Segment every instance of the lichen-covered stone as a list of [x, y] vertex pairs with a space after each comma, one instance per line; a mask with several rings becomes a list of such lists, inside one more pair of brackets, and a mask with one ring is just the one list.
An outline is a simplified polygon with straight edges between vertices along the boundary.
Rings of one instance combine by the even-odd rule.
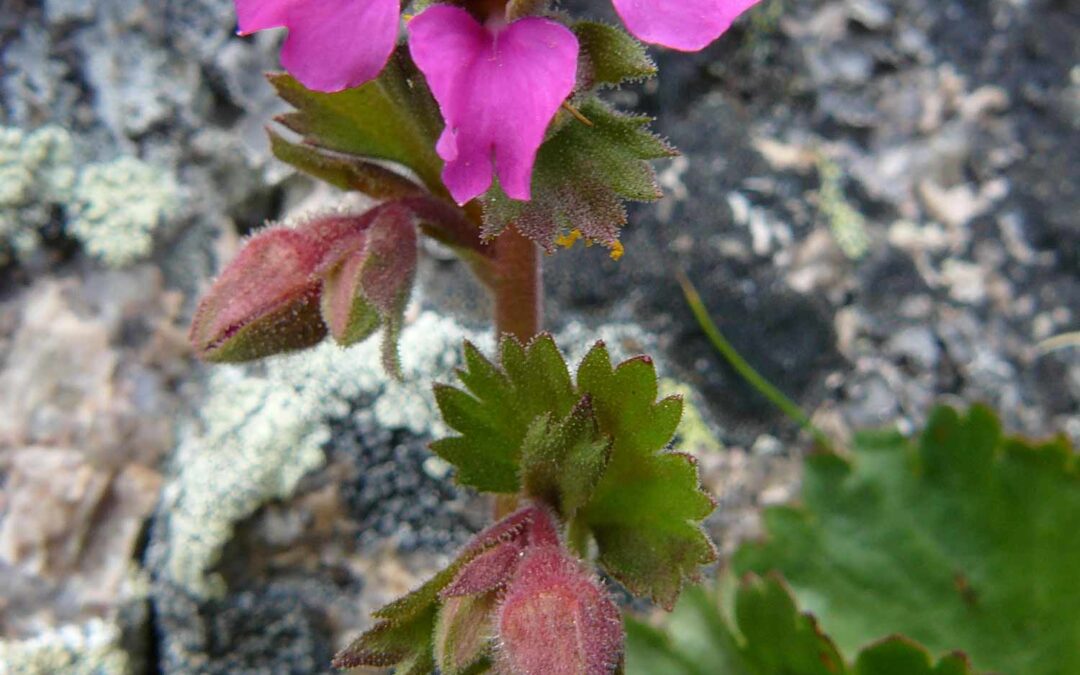
[[147, 256], [152, 250], [154, 232], [168, 220], [178, 206], [179, 190], [171, 176], [164, 170], [132, 157], [121, 157], [111, 162], [88, 165], [80, 174], [74, 186], [72, 203], [68, 210], [68, 232], [81, 242], [86, 252], [113, 267], [125, 266]]
[[16, 127], [0, 127], [0, 266], [10, 258], [21, 259], [30, 255], [39, 245], [39, 229], [47, 224], [52, 216], [51, 208], [66, 202], [70, 197], [75, 179], [72, 136], [65, 130], [56, 126], [47, 126], [28, 133]]
[[403, 333], [401, 344], [403, 382], [391, 381], [382, 370], [377, 344], [367, 342], [346, 350], [328, 343], [304, 353], [267, 361], [261, 374], [232, 367], [218, 367], [211, 374], [209, 392], [198, 419], [185, 430], [175, 456], [176, 475], [165, 492], [168, 530], [166, 573], [170, 580], [198, 597], [212, 597], [224, 591], [220, 578], [207, 573], [231, 536], [234, 524], [271, 499], [287, 499], [302, 475], [322, 465], [326, 458], [322, 447], [330, 438], [328, 420], [348, 413], [350, 400], [377, 393], [372, 409], [379, 426], [407, 429], [428, 435], [440, 427], [429, 387], [431, 379], [446, 378], [457, 362], [460, 343], [466, 338], [479, 339], [448, 319], [424, 312]]
[[81, 625], [66, 625], [57, 629], [43, 632], [33, 638], [25, 640], [0, 640], [0, 672], [23, 675], [127, 675], [132, 672], [129, 656], [120, 646], [121, 630], [117, 625], [95, 619]]

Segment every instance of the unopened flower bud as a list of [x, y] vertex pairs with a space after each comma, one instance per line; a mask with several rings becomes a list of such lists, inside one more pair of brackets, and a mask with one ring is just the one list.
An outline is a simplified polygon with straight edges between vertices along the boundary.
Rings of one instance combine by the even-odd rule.
[[218, 362], [240, 362], [311, 346], [322, 340], [327, 331], [319, 315], [320, 282], [312, 274], [320, 259], [321, 248], [303, 233], [284, 227], [273, 227], [252, 238], [223, 272], [202, 300], [195, 315], [189, 336], [196, 354], [204, 360]]
[[529, 551], [519, 565], [498, 609], [496, 624], [499, 665], [504, 672], [520, 675], [610, 675], [620, 664], [623, 640], [622, 623], [618, 608], [597, 581], [584, 568], [583, 564], [557, 546], [543, 546]]
[[403, 312], [413, 285], [417, 261], [417, 237], [413, 214], [410, 210], [396, 203], [387, 203], [369, 212], [371, 220], [360, 236], [351, 237], [329, 251], [317, 271], [323, 281], [322, 316], [333, 338], [341, 345], [348, 346], [368, 337], [381, 326], [385, 328], [384, 343], [384, 364], [390, 372], [396, 371], [396, 338], [401, 326]]

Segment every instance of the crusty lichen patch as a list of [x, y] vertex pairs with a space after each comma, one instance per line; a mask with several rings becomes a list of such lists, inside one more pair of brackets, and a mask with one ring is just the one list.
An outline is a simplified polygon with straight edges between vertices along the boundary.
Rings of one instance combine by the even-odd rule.
[[147, 256], [152, 250], [154, 233], [176, 211], [179, 201], [179, 188], [169, 171], [131, 156], [123, 156], [109, 162], [80, 164], [76, 161], [74, 141], [70, 133], [59, 126], [46, 126], [30, 133], [16, 127], [0, 127], [0, 265], [12, 258], [24, 261], [40, 244], [40, 230], [59, 214], [64, 218], [66, 231], [79, 241], [87, 253], [112, 267], [123, 267]]
[[66, 130], [55, 126], [48, 126], [29, 133], [15, 127], [0, 127], [0, 265], [12, 257], [20, 259], [30, 254], [40, 244], [38, 230], [49, 222], [52, 207], [66, 202], [70, 197], [75, 180], [72, 137]]
[[54, 630], [46, 631], [28, 640], [0, 640], [0, 673], [26, 675], [54, 675], [61, 673], [68, 675], [126, 675], [132, 671], [128, 655], [120, 646], [121, 630], [114, 624], [96, 618], [82, 625], [66, 625]]
[[72, 202], [68, 210], [68, 232], [81, 242], [85, 251], [112, 267], [123, 267], [147, 256], [152, 250], [154, 232], [178, 206], [178, 186], [165, 170], [132, 157], [126, 156], [107, 163], [91, 164], [81, 172], [74, 186]]
[[212, 597], [224, 591], [222, 578], [209, 573], [238, 520], [247, 517], [267, 501], [288, 498], [303, 475], [324, 465], [323, 446], [331, 436], [326, 420], [348, 414], [349, 402], [365, 394], [374, 395], [373, 411], [380, 425], [389, 428], [405, 428], [420, 435], [442, 432], [429, 386], [432, 379], [448, 380], [453, 367], [457, 365], [462, 339], [471, 339], [485, 346], [487, 341], [467, 332], [452, 320], [425, 311], [403, 332], [401, 343], [403, 382], [392, 381], [381, 371], [378, 340], [371, 340], [346, 350], [328, 342], [308, 352], [269, 360], [261, 370], [217, 366], [211, 374], [207, 399], [197, 419], [184, 430], [175, 457], [175, 475], [165, 491], [165, 508], [169, 518], [166, 571], [171, 580], [199, 597]]

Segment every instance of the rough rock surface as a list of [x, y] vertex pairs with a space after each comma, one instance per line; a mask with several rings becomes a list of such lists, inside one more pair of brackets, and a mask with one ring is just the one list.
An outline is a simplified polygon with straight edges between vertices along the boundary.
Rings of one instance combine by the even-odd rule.
[[[0, 146], [0, 174], [19, 194], [0, 192], [0, 238], [22, 242], [0, 269], [0, 661], [24, 672], [323, 673], [331, 653], [368, 623], [370, 610], [415, 585], [485, 521], [487, 505], [452, 485], [446, 467], [423, 449], [436, 428], [429, 401], [420, 390], [395, 389], [363, 366], [363, 350], [233, 369], [209, 369], [191, 362], [181, 332], [199, 291], [245, 233], [313, 198], [312, 184], [271, 161], [263, 127], [281, 107], [260, 73], [275, 66], [278, 35], [236, 39], [230, 0], [11, 0], [0, 5], [0, 126], [13, 131]], [[695, 281], [722, 330], [748, 360], [841, 439], [854, 428], [897, 422], [912, 430], [939, 397], [987, 401], [1001, 410], [1009, 429], [1039, 435], [1061, 430], [1080, 442], [1080, 349], [1043, 342], [1080, 327], [1080, 164], [1068, 149], [1080, 145], [1080, 16], [1061, 0], [766, 0], [722, 41], [698, 55], [657, 53], [662, 80], [611, 94], [612, 101], [660, 116], [655, 126], [685, 152], [659, 168], [667, 200], [633, 209], [621, 262], [594, 248], [562, 251], [548, 261], [549, 316], [563, 344], [584, 347], [602, 328], [623, 352], [652, 351], [665, 376], [685, 383], [701, 418], [679, 432], [720, 504], [709, 524], [724, 551], [756, 531], [759, 506], [787, 499], [798, 480], [798, 458], [807, 441], [719, 360], [686, 310], [673, 273], [680, 267]], [[160, 227], [132, 230], [152, 236], [148, 263], [105, 272], [97, 259], [129, 259], [104, 236], [97, 251], [73, 224], [76, 177], [134, 157], [176, 185], [182, 198]], [[457, 359], [452, 340], [485, 334], [490, 306], [465, 271], [436, 246], [425, 248], [422, 301], [409, 322], [444, 339], [417, 368], [446, 380]], [[72, 138], [62, 157], [23, 153], [26, 138], [60, 126]], [[610, 18], [608, 3], [564, 2]], [[102, 187], [101, 203], [124, 198]]]

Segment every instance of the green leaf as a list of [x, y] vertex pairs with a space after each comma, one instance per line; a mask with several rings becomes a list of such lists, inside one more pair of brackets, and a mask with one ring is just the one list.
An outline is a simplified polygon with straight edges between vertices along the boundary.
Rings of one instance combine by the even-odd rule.
[[427, 674], [435, 671], [433, 638], [439, 611], [439, 593], [454, 577], [467, 558], [463, 556], [415, 591], [377, 611], [374, 615], [378, 622], [372, 629], [363, 634], [335, 656], [332, 667], [346, 669], [362, 666], [375, 667], [397, 666], [396, 673]]
[[648, 596], [669, 609], [673, 605], [685, 580], [694, 578], [700, 565], [715, 561], [716, 551], [699, 524], [715, 508], [711, 499], [701, 490], [695, 461], [689, 455], [662, 451], [676, 431], [682, 408], [681, 399], [672, 397], [656, 401], [658, 390], [654, 366], [648, 357], [633, 358], [613, 368], [605, 346], [601, 342], [584, 357], [577, 374], [579, 390], [590, 394], [601, 433], [613, 439], [612, 460], [580, 518], [589, 525], [599, 547], [599, 563], [634, 594]]
[[398, 53], [392, 57], [378, 78], [361, 86], [335, 93], [309, 91], [290, 75], [279, 73], [267, 76], [279, 95], [298, 110], [276, 118], [280, 123], [303, 137], [305, 143], [323, 149], [351, 155], [392, 161], [412, 169], [432, 191], [443, 190], [439, 175], [443, 164], [434, 151], [435, 141], [442, 127], [437, 108], [423, 79], [404, 54]]
[[[933, 654], [962, 649], [978, 669], [1029, 675], [1061, 675], [1080, 672], [1080, 587], [1075, 578], [1080, 562], [1080, 475], [1075, 454], [1062, 438], [1039, 444], [1002, 437], [996, 416], [981, 406], [962, 416], [950, 408], [938, 408], [918, 443], [894, 434], [859, 434], [849, 460], [825, 453], [808, 460], [801, 506], [770, 509], [765, 515], [768, 540], [741, 548], [734, 559], [737, 572], [779, 570], [849, 659], [863, 644], [899, 632], [925, 645]], [[945, 666], [929, 672], [957, 672], [958, 666]], [[875, 663], [873, 653], [864, 662]]]
[[557, 422], [549, 415], [538, 417], [530, 427], [523, 442], [522, 460], [523, 488], [527, 496], [555, 506], [565, 520], [573, 518], [581, 507], [587, 503], [610, 460], [612, 443], [610, 437], [601, 436], [594, 416], [591, 398], [587, 394], [579, 401], [565, 418]]
[[412, 181], [394, 171], [369, 160], [358, 157], [329, 152], [313, 146], [290, 142], [273, 130], [268, 130], [272, 152], [275, 157], [312, 176], [343, 190], [357, 191], [379, 200], [392, 199], [411, 195], [422, 194], [422, 188]]
[[694, 577], [700, 565], [713, 561], [717, 553], [699, 523], [713, 510], [713, 502], [700, 488], [696, 464], [688, 455], [665, 451], [679, 422], [683, 403], [676, 396], [657, 401], [658, 387], [654, 366], [648, 357], [637, 357], [614, 367], [605, 346], [599, 342], [582, 360], [575, 385], [552, 337], [543, 334], [524, 347], [511, 337], [502, 340], [500, 368], [486, 359], [470, 343], [465, 346], [466, 368], [458, 373], [467, 390], [436, 385], [436, 398], [446, 423], [462, 435], [433, 442], [432, 450], [457, 467], [459, 481], [482, 490], [515, 494], [524, 487], [526, 494], [553, 506], [569, 524], [573, 541], [590, 532], [598, 545], [599, 563], [634, 594], [648, 596], [670, 608], [686, 579]]
[[973, 675], [969, 665], [962, 655], [947, 655], [936, 664], [924, 648], [908, 639], [894, 636], [870, 645], [859, 653], [854, 666], [849, 665], [812, 615], [799, 612], [790, 590], [778, 575], [772, 574], [765, 578], [750, 574], [734, 589], [733, 616], [725, 616], [716, 593], [698, 588], [686, 592], [662, 629], [646, 627], [632, 619], [628, 620], [627, 675]]
[[619, 114], [594, 97], [588, 97], [580, 105], [580, 113], [589, 120], [589, 125], [572, 118], [556, 122], [555, 134], [540, 147], [534, 169], [531, 202], [510, 200], [497, 185], [484, 196], [484, 237], [494, 238], [512, 223], [523, 233], [551, 253], [559, 239], [575, 231], [588, 241], [600, 243], [617, 251], [619, 230], [627, 221], [623, 200], [652, 201], [660, 198], [662, 194], [648, 160], [673, 156], [677, 153], [664, 141], [646, 130], [651, 118]]
[[628, 615], [625, 622], [627, 630], [626, 657], [628, 675], [670, 674], [675, 675], [749, 675], [738, 652], [735, 635], [728, 629], [718, 609], [719, 600], [714, 590], [701, 586], [685, 589], [674, 611], [666, 617], [662, 628], [647, 625]]
[[584, 73], [578, 86], [588, 90], [599, 85], [607, 85], [616, 86], [624, 83], [653, 77], [658, 70], [642, 44], [623, 30], [607, 24], [589, 21], [579, 21], [574, 24], [573, 30], [579, 41], [580, 47], [580, 62]]
[[883, 640], [863, 650], [858, 656], [854, 670], [855, 675], [963, 675], [972, 672], [965, 656], [958, 654], [947, 655], [935, 665], [931, 661], [929, 654], [917, 644], [903, 637], [895, 636]]
[[542, 334], [524, 347], [513, 338], [505, 338], [501, 345], [501, 369], [491, 363], [470, 343], [465, 344], [465, 368], [457, 373], [468, 391], [436, 384], [435, 396], [445, 422], [462, 435], [436, 441], [430, 445], [434, 452], [456, 466], [458, 481], [482, 491], [514, 493], [520, 489], [520, 460], [523, 441], [534, 420], [549, 414], [561, 419], [566, 416], [577, 400], [567, 367], [552, 338]]
[[791, 672], [809, 675], [833, 675], [847, 671], [843, 659], [831, 641], [822, 633], [813, 617], [799, 613], [791, 594], [777, 577], [766, 579], [751, 576], [739, 587], [736, 597], [735, 612], [739, 629], [746, 644], [742, 650], [744, 658], [756, 673], [782, 674]]

